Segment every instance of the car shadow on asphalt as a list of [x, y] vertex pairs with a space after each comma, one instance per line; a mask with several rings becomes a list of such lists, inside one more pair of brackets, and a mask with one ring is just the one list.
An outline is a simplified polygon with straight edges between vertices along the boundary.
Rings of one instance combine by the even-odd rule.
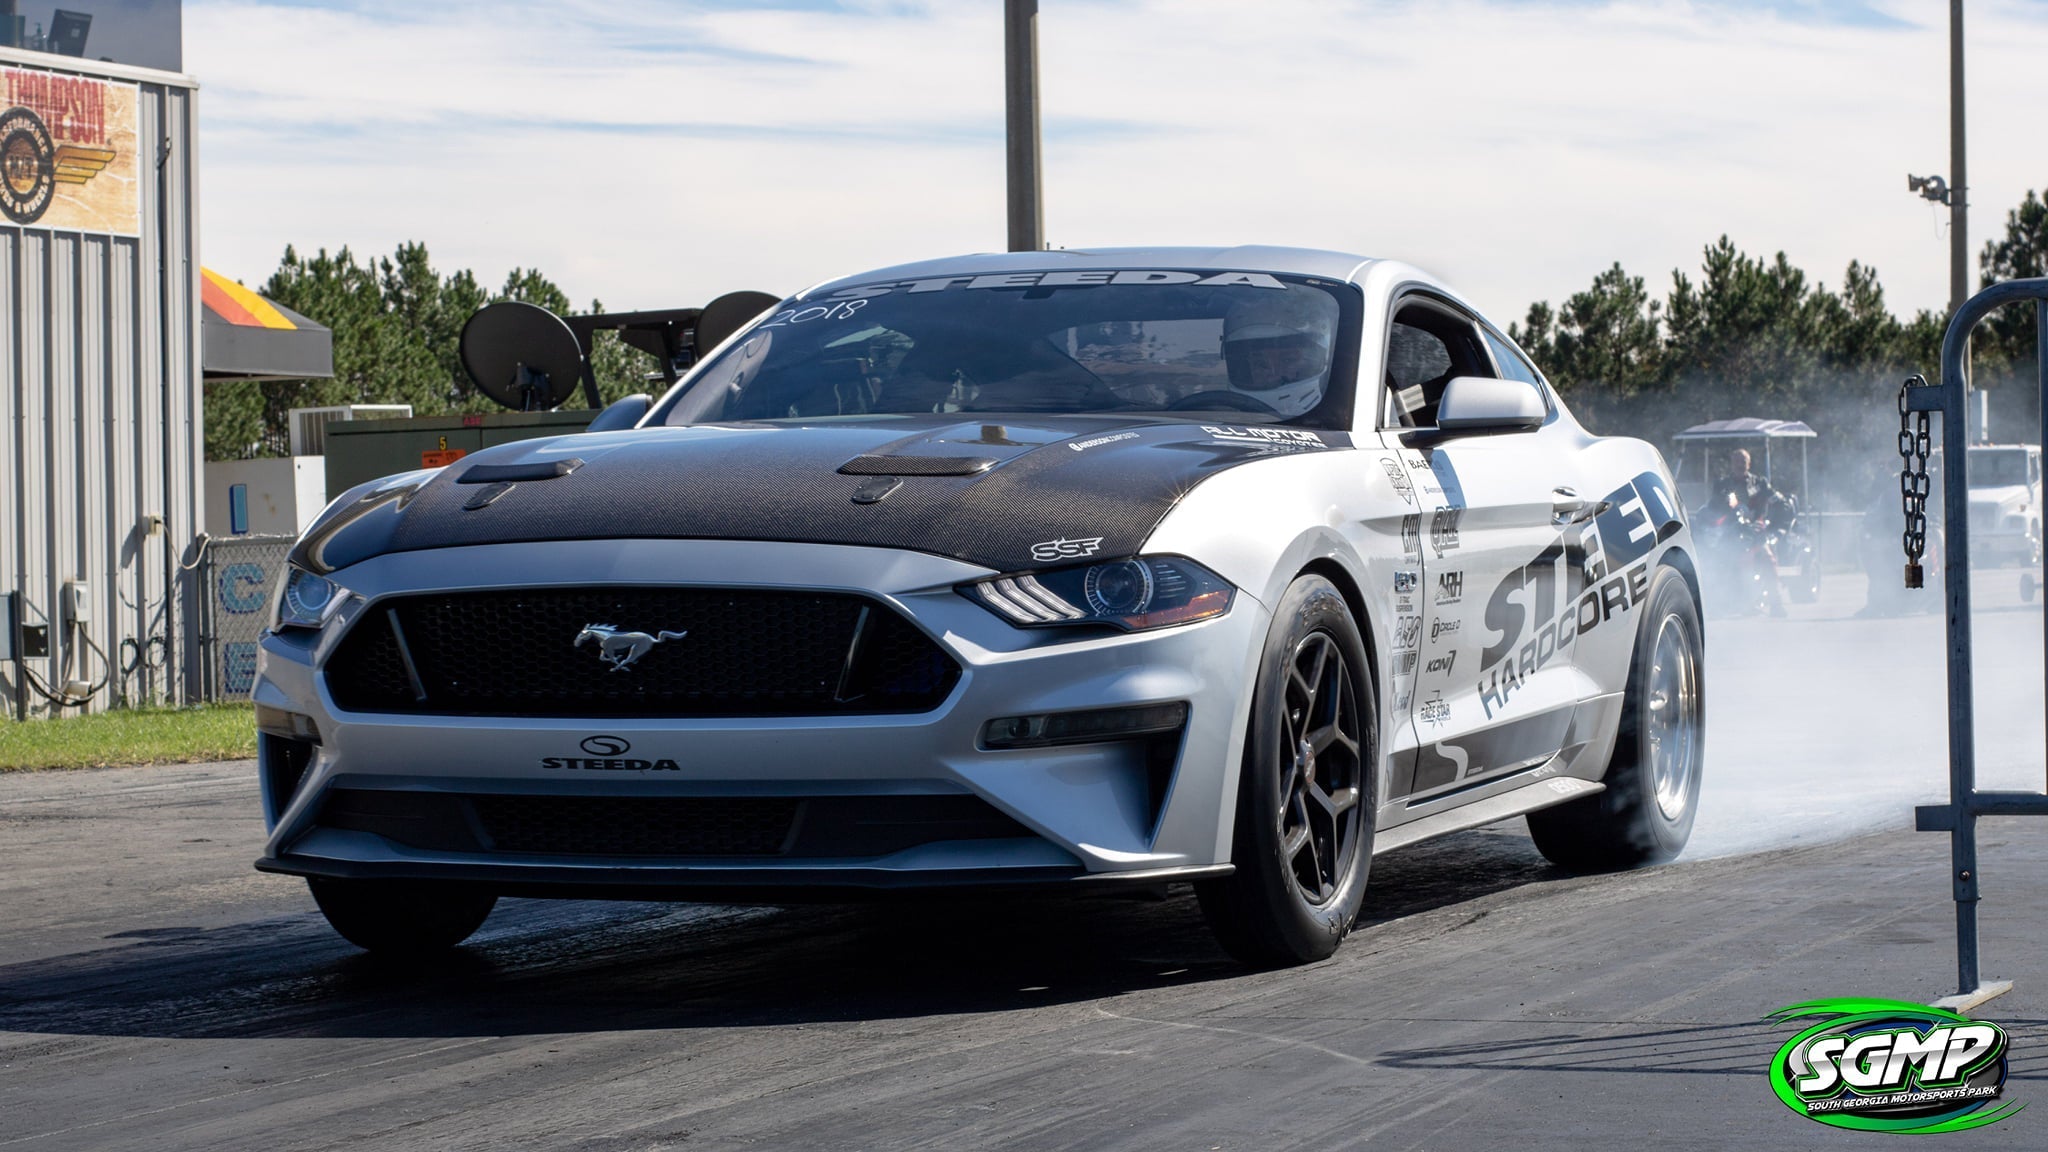
[[[875, 905], [756, 908], [696, 905], [506, 900], [471, 943], [430, 965], [401, 966], [361, 954], [334, 936], [315, 912], [280, 916], [218, 928], [145, 927], [109, 934], [106, 947], [0, 967], [0, 1030], [44, 1034], [168, 1037], [458, 1037], [780, 1025], [1011, 1011], [1252, 975], [1213, 943], [1191, 890], [1180, 887], [1144, 898], [1059, 896], [901, 901]], [[1499, 827], [1455, 835], [1376, 859], [1360, 930], [1565, 876], [1538, 857], [1524, 834]]]

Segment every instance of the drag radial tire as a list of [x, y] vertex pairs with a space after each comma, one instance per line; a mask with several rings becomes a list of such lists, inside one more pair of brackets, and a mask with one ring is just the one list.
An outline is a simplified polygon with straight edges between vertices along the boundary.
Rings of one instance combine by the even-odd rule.
[[1613, 871], [1669, 861], [1686, 845], [1695, 819], [1704, 755], [1703, 634], [1694, 601], [1683, 576], [1671, 566], [1657, 567], [1639, 621], [1618, 733], [1600, 793], [1530, 814], [1526, 819], [1535, 845], [1552, 863], [1575, 872]]
[[311, 879], [307, 881], [317, 904], [335, 931], [352, 943], [374, 954], [398, 957], [421, 957], [452, 949], [476, 931], [489, 915], [496, 901], [495, 895], [428, 881], [381, 881]]
[[1232, 876], [1196, 885], [1201, 908], [1221, 944], [1238, 960], [1254, 966], [1291, 965], [1331, 956], [1357, 916], [1368, 876], [1377, 796], [1377, 699], [1361, 633], [1342, 595], [1328, 580], [1309, 574], [1294, 580], [1281, 599], [1263, 650], [1253, 698], [1236, 805]]

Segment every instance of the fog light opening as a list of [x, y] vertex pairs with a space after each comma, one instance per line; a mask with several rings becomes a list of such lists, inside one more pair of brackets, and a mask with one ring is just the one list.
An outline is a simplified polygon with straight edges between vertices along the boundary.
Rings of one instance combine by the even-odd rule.
[[982, 732], [982, 747], [993, 750], [1114, 741], [1181, 729], [1186, 723], [1189, 708], [1185, 702], [997, 718], [986, 723]]

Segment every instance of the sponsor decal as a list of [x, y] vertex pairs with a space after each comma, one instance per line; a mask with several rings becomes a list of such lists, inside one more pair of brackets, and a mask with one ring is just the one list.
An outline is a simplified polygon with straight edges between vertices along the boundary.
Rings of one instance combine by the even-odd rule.
[[[1412, 505], [1414, 501], [1413, 488], [1406, 473], [1395, 459], [1386, 456], [1380, 462], [1392, 486], [1405, 503]], [[1405, 519], [1404, 521], [1404, 541], [1405, 539]]]
[[580, 648], [587, 642], [595, 642], [597, 653], [613, 673], [627, 671], [657, 645], [673, 640], [682, 640], [688, 633], [684, 631], [660, 631], [654, 634], [622, 631], [610, 624], [588, 624], [577, 635], [571, 647]]
[[1405, 556], [1419, 560], [1422, 556], [1420, 537], [1420, 513], [1409, 513], [1402, 517], [1400, 530], [1402, 551]]
[[1203, 433], [1214, 439], [1240, 443], [1249, 442], [1271, 447], [1310, 448], [1324, 448], [1330, 445], [1318, 434], [1308, 430], [1279, 427], [1254, 427], [1202, 426]]
[[1420, 616], [1398, 616], [1395, 623], [1393, 648], [1396, 652], [1411, 651], [1418, 647], [1420, 637], [1422, 620]]
[[1043, 561], [1083, 558], [1094, 555], [1102, 543], [1103, 537], [1081, 538], [1063, 538], [1038, 543], [1031, 546], [1030, 553], [1034, 560]]
[[548, 757], [540, 760], [541, 768], [548, 770], [629, 771], [680, 771], [678, 763], [672, 759], [597, 758]]
[[1434, 658], [1425, 666], [1425, 672], [1432, 673], [1441, 672], [1447, 674], [1453, 669], [1457, 655], [1457, 651], [1455, 649], [1445, 654]]
[[138, 85], [42, 71], [0, 68], [0, 210], [11, 224], [138, 236], [141, 217], [138, 171]]
[[1432, 549], [1440, 560], [1449, 551], [1456, 550], [1460, 545], [1459, 531], [1463, 508], [1439, 508], [1432, 513], [1430, 532], [1430, 541]]
[[1287, 285], [1272, 274], [1256, 272], [1224, 272], [1205, 275], [1186, 271], [1133, 269], [1129, 270], [1078, 270], [958, 275], [878, 283], [841, 289], [829, 294], [832, 299], [871, 298], [900, 291], [909, 294], [986, 289], [1015, 289], [1061, 287], [1194, 285], [1205, 287], [1242, 287], [1286, 291]]
[[1406, 652], [1398, 653], [1396, 661], [1396, 676], [1403, 679], [1410, 678], [1414, 675], [1420, 654], [1412, 650]]
[[1419, 580], [1419, 573], [1411, 571], [1395, 571], [1394, 576], [1394, 591], [1398, 595], [1414, 592]]
[[584, 752], [596, 757], [617, 757], [631, 750], [630, 742], [620, 737], [608, 735], [594, 735], [581, 740], [580, 746]]
[[1422, 702], [1419, 710], [1421, 718], [1433, 728], [1441, 727], [1450, 717], [1450, 705], [1442, 699], [1441, 689], [1432, 693], [1430, 698]]
[[1961, 1131], [1993, 1124], [2023, 1109], [2024, 1103], [1998, 1104], [2008, 1076], [2009, 1036], [2000, 1026], [1943, 1009], [1901, 1001], [1852, 997], [1823, 999], [1791, 1005], [1770, 1014], [1774, 1023], [1802, 1027], [1773, 1057], [1768, 1077], [1776, 1097], [1792, 1111], [1822, 1124], [1851, 1130], [1922, 1134]]
[[1445, 634], [1454, 634], [1460, 630], [1463, 623], [1462, 619], [1438, 617], [1432, 621], [1430, 632], [1431, 639], [1434, 640]]
[[1464, 584], [1464, 573], [1460, 571], [1450, 571], [1439, 574], [1433, 602], [1440, 607], [1461, 603]]
[[1089, 449], [1114, 443], [1138, 438], [1138, 434], [1134, 432], [1124, 432], [1067, 444], [1071, 451], [1082, 452]]

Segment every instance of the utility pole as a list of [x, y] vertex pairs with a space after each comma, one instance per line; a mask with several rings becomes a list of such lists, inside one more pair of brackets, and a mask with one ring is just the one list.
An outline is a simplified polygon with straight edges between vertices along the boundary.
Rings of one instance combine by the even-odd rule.
[[1036, 30], [1037, 0], [1005, 0], [1005, 49], [1008, 249], [1012, 251], [1036, 251], [1045, 248], [1040, 164], [1040, 133]]
[[1963, 0], [1950, 0], [1951, 162], [1949, 173], [1949, 205], [1951, 209], [1951, 316], [1955, 315], [1970, 296], [1966, 174]]

